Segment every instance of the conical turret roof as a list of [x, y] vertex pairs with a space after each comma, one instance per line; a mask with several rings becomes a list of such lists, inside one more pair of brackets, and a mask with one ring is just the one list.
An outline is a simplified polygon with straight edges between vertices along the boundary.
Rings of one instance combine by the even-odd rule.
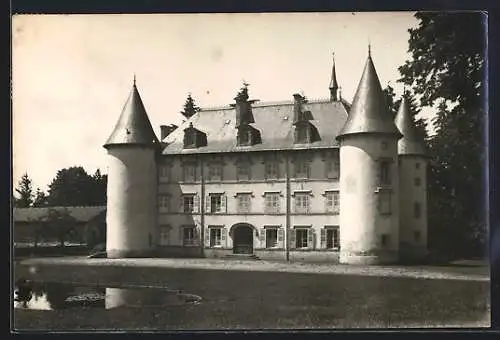
[[400, 132], [404, 135], [398, 142], [398, 155], [425, 155], [425, 150], [423, 141], [418, 136], [415, 124], [412, 116], [410, 110], [409, 105], [406, 94], [404, 94], [395, 119], [395, 123]]
[[395, 125], [388, 108], [370, 53], [369, 53], [360, 82], [353, 100], [350, 112], [347, 121], [337, 138], [350, 134], [369, 133], [377, 133], [392, 134], [402, 136]]
[[106, 148], [112, 145], [146, 145], [155, 146], [160, 144], [155, 134], [136, 86], [134, 78], [134, 83], [130, 94], [124, 106], [118, 121], [113, 131], [104, 146]]
[[329, 89], [338, 89], [339, 86], [338, 85], [336, 76], [335, 61], [335, 56], [333, 52], [333, 59], [332, 70], [331, 79], [329, 87]]

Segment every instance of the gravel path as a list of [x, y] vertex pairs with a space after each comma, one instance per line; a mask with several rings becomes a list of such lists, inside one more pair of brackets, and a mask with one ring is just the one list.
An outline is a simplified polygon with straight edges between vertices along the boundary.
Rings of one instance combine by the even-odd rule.
[[400, 277], [431, 279], [464, 280], [471, 281], [491, 281], [488, 274], [470, 274], [447, 271], [447, 267], [414, 267], [392, 266], [352, 266], [332, 264], [285, 263], [265, 261], [205, 259], [166, 259], [162, 258], [96, 259], [77, 257], [58, 258], [35, 258], [22, 261], [21, 265], [57, 265], [106, 266], [137, 267], [172, 268], [185, 268], [219, 270], [260, 271], [325, 274]]

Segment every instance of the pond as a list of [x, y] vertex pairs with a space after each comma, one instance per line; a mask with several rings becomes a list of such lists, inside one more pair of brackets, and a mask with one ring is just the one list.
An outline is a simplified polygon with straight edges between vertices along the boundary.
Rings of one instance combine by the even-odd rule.
[[16, 283], [14, 291], [14, 308], [37, 310], [59, 310], [71, 308], [93, 308], [110, 309], [124, 307], [154, 307], [195, 305], [201, 303], [202, 297], [180, 291], [164, 288], [137, 286], [105, 287], [94, 285], [69, 284], [65, 283], [33, 281], [22, 281]]

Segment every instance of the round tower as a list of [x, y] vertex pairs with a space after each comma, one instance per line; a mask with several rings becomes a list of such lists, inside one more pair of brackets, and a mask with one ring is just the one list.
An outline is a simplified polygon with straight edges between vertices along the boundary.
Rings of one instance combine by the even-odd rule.
[[402, 97], [400, 106], [397, 114], [395, 120], [396, 125], [403, 135], [398, 144], [400, 187], [400, 256], [402, 260], [411, 262], [422, 260], [427, 254], [427, 159], [423, 141], [418, 136], [413, 118], [411, 114], [406, 93]]
[[396, 262], [398, 258], [399, 236], [399, 213], [398, 198], [399, 194], [398, 179], [398, 162], [397, 143], [401, 135], [389, 112], [376, 70], [369, 52], [362, 76], [355, 95], [347, 121], [337, 137], [340, 143], [340, 263], [349, 264], [379, 264]]
[[111, 135], [104, 146], [109, 154], [107, 193], [107, 214], [106, 221], [107, 225], [106, 248], [108, 258], [151, 256], [155, 247], [157, 236], [157, 169], [156, 158], [160, 143], [155, 135], [135, 83], [135, 78], [133, 87], [116, 125]]

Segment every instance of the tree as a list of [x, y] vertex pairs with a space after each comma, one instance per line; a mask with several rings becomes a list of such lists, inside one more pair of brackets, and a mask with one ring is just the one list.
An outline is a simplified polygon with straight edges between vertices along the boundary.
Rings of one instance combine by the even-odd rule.
[[32, 181], [26, 172], [21, 178], [18, 184], [18, 186], [15, 190], [18, 194], [20, 198], [15, 198], [14, 203], [16, 207], [22, 208], [26, 208], [31, 206], [33, 202], [33, 194]]
[[[409, 50], [411, 57], [399, 70], [402, 76], [400, 80], [412, 89], [412, 92], [419, 96], [420, 105], [432, 107], [437, 103], [441, 104], [434, 123], [437, 133], [429, 139], [430, 154], [432, 158], [429, 169], [429, 245], [436, 249], [447, 247], [457, 255], [478, 255], [484, 247], [486, 233], [483, 166], [485, 157], [483, 134], [485, 111], [484, 101], [485, 89], [483, 80], [485, 76], [484, 63], [485, 31], [483, 14], [479, 12], [468, 12], [442, 13], [418, 12], [415, 16], [419, 21], [419, 27], [410, 29]], [[448, 241], [453, 234], [453, 244]]]
[[181, 111], [181, 114], [187, 118], [189, 118], [191, 117], [199, 111], [200, 111], [200, 108], [197, 106], [196, 105], [190, 93], [189, 93], [185, 103], [184, 106], [183, 111]]
[[74, 167], [66, 168], [58, 171], [55, 178], [49, 186], [48, 205], [53, 206], [87, 206], [103, 204], [106, 200], [106, 177], [100, 175], [100, 170], [93, 176], [89, 175], [82, 167]]
[[46, 194], [39, 188], [37, 188], [34, 198], [32, 206], [35, 207], [42, 207], [47, 206], [48, 202], [48, 198]]
[[237, 100], [246, 101], [249, 99], [248, 88], [249, 84], [245, 82], [243, 82], [243, 86], [242, 86], [237, 94], [236, 99]]

